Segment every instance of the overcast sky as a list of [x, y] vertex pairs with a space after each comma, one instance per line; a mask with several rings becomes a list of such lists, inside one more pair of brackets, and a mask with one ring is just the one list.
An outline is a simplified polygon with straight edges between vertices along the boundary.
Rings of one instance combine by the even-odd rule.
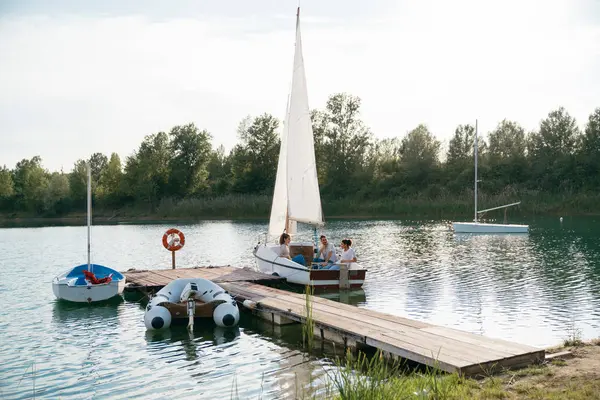
[[[264, 112], [283, 118], [292, 72], [296, 0], [162, 1], [0, 0], [0, 164], [13, 168], [17, 161], [40, 154], [47, 169], [70, 171], [75, 161], [97, 152], [118, 152], [124, 161], [139, 145], [145, 135], [169, 130], [172, 126], [192, 122], [212, 133], [214, 147], [223, 144], [228, 151], [237, 142], [236, 127], [246, 115], [256, 116]], [[363, 98], [362, 118], [378, 138], [400, 136], [423, 122], [446, 144], [457, 124], [479, 122], [480, 132], [486, 134], [504, 118], [516, 120], [528, 130], [536, 129], [541, 119], [561, 104], [576, 118], [581, 128], [594, 108], [600, 107], [600, 0], [368, 0], [301, 0], [301, 23], [310, 108], [322, 108], [329, 94], [345, 91]]]

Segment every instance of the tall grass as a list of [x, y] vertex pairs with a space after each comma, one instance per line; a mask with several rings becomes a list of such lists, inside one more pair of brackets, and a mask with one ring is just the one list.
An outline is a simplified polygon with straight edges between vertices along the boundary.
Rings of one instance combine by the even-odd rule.
[[[445, 219], [460, 218], [470, 218], [474, 210], [473, 190], [466, 190], [459, 194], [454, 194], [444, 191], [434, 195], [421, 193], [404, 196], [379, 197], [370, 199], [353, 196], [336, 199], [323, 198], [323, 211], [326, 218], [347, 217], [411, 217]], [[508, 209], [508, 219], [534, 215], [552, 215], [559, 214], [582, 215], [600, 213], [600, 193], [554, 194], [531, 190], [516, 191], [508, 190], [493, 196], [480, 191], [478, 199], [479, 209], [489, 208], [514, 202], [521, 201], [521, 205]], [[171, 199], [163, 199], [152, 215], [161, 218], [269, 218], [272, 197], [267, 195], [228, 195], [220, 197], [187, 199], [178, 201]], [[503, 219], [503, 210], [495, 210], [484, 216], [497, 220]], [[132, 208], [127, 214], [136, 212]]]
[[408, 368], [403, 361], [384, 356], [379, 349], [374, 356], [370, 358], [361, 351], [355, 357], [349, 349], [344, 360], [336, 359], [337, 369], [333, 372], [329, 372], [330, 380], [339, 393], [339, 398], [344, 400], [417, 399], [436, 399], [465, 398], [471, 388], [476, 386], [475, 382], [469, 383], [456, 374], [445, 374], [436, 367], [428, 367], [419, 372]]
[[259, 218], [269, 215], [271, 204], [271, 196], [257, 195], [226, 195], [226, 196], [210, 198], [197, 198], [178, 201], [171, 199], [163, 199], [154, 214], [160, 217], [195, 218], [215, 217], [230, 218]]
[[[453, 194], [447, 191], [441, 191], [437, 193], [420, 193], [372, 198], [357, 196], [349, 196], [342, 198], [323, 198], [323, 212], [327, 219], [356, 217], [361, 218], [419, 218], [442, 219], [472, 218], [473, 208], [473, 190], [466, 190], [459, 194]], [[117, 220], [127, 218], [163, 219], [168, 218], [185, 220], [194, 219], [265, 219], [269, 216], [272, 197], [268, 195], [235, 195], [231, 194], [218, 197], [185, 199], [178, 201], [168, 198], [162, 200], [155, 209], [151, 210], [147, 204], [137, 205], [129, 204], [116, 208], [95, 207], [94, 214], [95, 219]], [[521, 200], [520, 206], [510, 208], [508, 212], [509, 221], [530, 215], [583, 215], [600, 214], [600, 193], [569, 193], [555, 194], [531, 190], [507, 190], [493, 196], [480, 191], [478, 203], [481, 210]], [[14, 218], [55, 220], [65, 220], [76, 218], [84, 222], [85, 212], [75, 212], [55, 218], [49, 218], [33, 213], [12, 213], [4, 214], [0, 212], [0, 222], [10, 221]], [[493, 220], [503, 220], [503, 210], [495, 210], [484, 216]]]
[[306, 318], [302, 326], [303, 344], [307, 349], [310, 354], [313, 348], [314, 338], [314, 321], [312, 315], [312, 298], [314, 291], [314, 286], [308, 284], [305, 288], [305, 310]]

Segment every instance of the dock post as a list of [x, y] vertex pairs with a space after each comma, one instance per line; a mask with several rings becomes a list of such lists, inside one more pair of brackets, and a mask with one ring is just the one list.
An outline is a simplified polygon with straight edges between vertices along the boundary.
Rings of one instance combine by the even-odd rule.
[[176, 268], [175, 257], [175, 251], [172, 251], [172, 269], [175, 269]]
[[348, 264], [342, 263], [340, 264], [339, 285], [340, 289], [348, 289], [350, 288], [349, 277]]

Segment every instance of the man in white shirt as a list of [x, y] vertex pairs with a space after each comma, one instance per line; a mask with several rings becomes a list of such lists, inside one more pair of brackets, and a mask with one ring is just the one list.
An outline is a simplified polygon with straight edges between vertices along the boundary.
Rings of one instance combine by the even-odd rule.
[[314, 261], [316, 262], [320, 262], [322, 266], [326, 266], [328, 264], [332, 264], [336, 262], [337, 258], [334, 246], [333, 244], [328, 242], [327, 238], [324, 234], [320, 236], [321, 245], [318, 252], [317, 256]]

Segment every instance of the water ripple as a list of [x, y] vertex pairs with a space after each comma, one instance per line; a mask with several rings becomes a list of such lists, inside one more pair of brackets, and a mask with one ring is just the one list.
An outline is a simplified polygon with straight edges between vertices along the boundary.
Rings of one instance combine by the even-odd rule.
[[[206, 396], [224, 398], [299, 398], [307, 391], [320, 392], [325, 371], [333, 367], [331, 361], [310, 359], [301, 351], [302, 333], [297, 325], [276, 327], [244, 315], [239, 327], [233, 330], [197, 324], [190, 335], [183, 324], [162, 332], [147, 332], [143, 323], [144, 303], [125, 300], [106, 306], [71, 305], [54, 300], [50, 281], [55, 275], [86, 260], [85, 227], [56, 227], [0, 230], [0, 320], [9, 322], [0, 324], [0, 399], [44, 398], [83, 399], [107, 398], [124, 399], [162, 397], [191, 399]], [[556, 345], [574, 329], [581, 330], [583, 338], [600, 337], [600, 224], [593, 218], [578, 220], [566, 218], [562, 226], [552, 219], [532, 221], [530, 235], [454, 235], [443, 221], [336, 221], [328, 223], [324, 232], [337, 244], [345, 236], [353, 239], [359, 260], [369, 269], [363, 290], [322, 295], [332, 299], [388, 313], [539, 346]], [[176, 254], [178, 265], [254, 265], [251, 250], [267, 223], [209, 221], [177, 227], [186, 233], [186, 247]], [[119, 269], [154, 269], [170, 265], [170, 254], [159, 245], [165, 225], [123, 225], [93, 227], [92, 260]]]

